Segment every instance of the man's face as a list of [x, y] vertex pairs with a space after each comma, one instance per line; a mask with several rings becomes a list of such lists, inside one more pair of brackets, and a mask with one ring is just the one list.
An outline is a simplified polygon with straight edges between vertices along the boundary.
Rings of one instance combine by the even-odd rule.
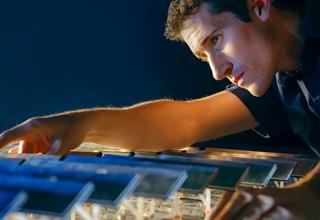
[[203, 3], [196, 13], [185, 20], [181, 35], [192, 51], [196, 56], [208, 62], [212, 71], [213, 76], [216, 80], [220, 80], [226, 77], [233, 83], [248, 90], [252, 94], [256, 96], [262, 96], [270, 85], [274, 74], [277, 70], [279, 54], [279, 45], [276, 45], [275, 41], [272, 37], [272, 28], [267, 23], [262, 21], [257, 17], [248, 23], [243, 22], [228, 12], [224, 12], [214, 16], [210, 11], [210, 5], [207, 3]]

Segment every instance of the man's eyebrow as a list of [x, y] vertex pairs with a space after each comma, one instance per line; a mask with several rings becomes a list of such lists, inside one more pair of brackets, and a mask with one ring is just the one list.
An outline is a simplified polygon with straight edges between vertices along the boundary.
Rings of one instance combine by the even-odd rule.
[[215, 33], [219, 31], [222, 27], [222, 25], [218, 26], [217, 26], [213, 28], [210, 32], [208, 32], [204, 38], [199, 44], [201, 46], [205, 44], [209, 39], [210, 38], [214, 35], [215, 35]]
[[219, 25], [219, 26], [214, 27], [211, 31], [207, 33], [205, 37], [200, 41], [197, 47], [193, 52], [194, 55], [198, 58], [202, 60], [203, 60], [205, 56], [202, 50], [204, 44], [213, 36], [219, 31], [221, 30], [222, 26], [223, 25]]

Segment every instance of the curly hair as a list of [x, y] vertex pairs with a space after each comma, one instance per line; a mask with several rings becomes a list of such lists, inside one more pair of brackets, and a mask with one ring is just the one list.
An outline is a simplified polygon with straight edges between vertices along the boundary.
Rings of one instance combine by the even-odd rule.
[[[169, 7], [168, 11], [168, 15], [164, 34], [167, 39], [180, 41], [184, 42], [180, 34], [184, 20], [189, 16], [196, 12], [196, 11], [202, 3], [207, 3], [211, 4], [211, 12], [214, 14], [218, 14], [222, 12], [229, 12], [239, 19], [245, 22], [250, 22], [251, 20], [248, 9], [247, 4], [247, 0], [172, 0]], [[304, 0], [274, 0], [272, 4], [281, 10], [295, 10], [300, 13], [303, 11], [304, 5]]]
[[211, 10], [213, 14], [217, 14], [226, 11], [233, 13], [236, 17], [248, 23], [251, 20], [248, 12], [246, 0], [173, 0], [170, 4], [168, 11], [168, 15], [165, 30], [165, 35], [167, 39], [174, 40], [183, 41], [180, 35], [181, 28], [184, 21], [188, 16], [193, 14], [199, 7], [203, 3], [209, 3], [212, 5]]

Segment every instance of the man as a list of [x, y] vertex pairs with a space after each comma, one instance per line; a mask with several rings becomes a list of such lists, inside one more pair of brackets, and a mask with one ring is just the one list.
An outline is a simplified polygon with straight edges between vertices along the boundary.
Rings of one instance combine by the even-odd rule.
[[[301, 136], [314, 152], [319, 156], [320, 142], [319, 134], [320, 130], [320, 65], [319, 15], [316, 15], [316, 5], [306, 0], [305, 11], [303, 1], [265, 0], [234, 1], [218, 0], [205, 1], [188, 0], [184, 1], [174, 1], [170, 6], [166, 33], [169, 38], [186, 42], [195, 56], [209, 63], [215, 79], [220, 80], [226, 77], [236, 86], [228, 91], [237, 96], [246, 106], [252, 115], [262, 127], [254, 129], [266, 137], [274, 135], [287, 127], [291, 126], [296, 134]], [[239, 192], [225, 195], [221, 202], [212, 215], [211, 219], [319, 219], [318, 209], [320, 200], [319, 188], [320, 164], [302, 181], [285, 189], [266, 189], [247, 192]]]
[[[62, 154], [78, 146], [85, 141], [136, 150], [159, 151], [184, 147], [200, 141], [223, 136], [250, 129], [254, 129], [265, 136], [275, 135], [290, 125], [297, 134], [302, 136], [308, 145], [317, 153], [320, 148], [320, 140], [317, 136], [320, 124], [319, 117], [320, 113], [316, 94], [320, 94], [317, 85], [319, 81], [319, 64], [317, 32], [314, 25], [306, 26], [303, 36], [300, 30], [303, 18], [309, 18], [307, 12], [302, 18], [301, 1], [239, 0], [177, 0], [170, 3], [166, 32], [167, 37], [185, 42], [196, 56], [209, 63], [215, 79], [219, 80], [227, 77], [236, 87], [202, 99], [182, 102], [170, 100], [161, 100], [145, 103], [122, 109], [115, 109], [106, 108], [83, 110], [42, 117], [33, 118], [0, 134], [0, 147], [20, 140], [19, 146], [11, 151], [21, 153], [49, 153]], [[212, 215], [212, 219], [317, 219], [320, 196], [318, 188], [320, 182], [320, 166], [316, 166], [312, 172], [303, 180], [292, 186], [282, 189], [266, 189], [225, 195], [220, 204]], [[300, 60], [300, 54], [312, 54], [309, 60]], [[307, 0], [306, 9], [311, 5]], [[302, 73], [296, 69], [303, 69]]]

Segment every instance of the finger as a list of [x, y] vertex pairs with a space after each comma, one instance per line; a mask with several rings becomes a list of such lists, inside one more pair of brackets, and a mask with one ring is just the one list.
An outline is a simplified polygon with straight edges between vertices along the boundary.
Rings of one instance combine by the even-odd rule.
[[83, 140], [83, 138], [80, 138], [74, 135], [64, 135], [66, 136], [62, 139], [61, 140], [60, 145], [58, 148], [57, 146], [54, 154], [58, 155], [62, 155], [66, 154], [70, 152], [70, 150], [74, 149], [82, 144]]
[[48, 151], [48, 147], [40, 143], [33, 143], [26, 141], [20, 141], [19, 144], [18, 148], [18, 152], [17, 153], [35, 154], [43, 154], [47, 152]]
[[237, 217], [236, 219], [239, 220], [245, 219], [248, 220], [255, 220], [260, 218], [261, 216], [272, 208], [274, 204], [274, 201], [272, 197], [264, 195], [259, 195], [255, 197], [254, 198], [248, 205], [245, 206], [245, 207]]
[[75, 143], [74, 143], [71, 141], [64, 140], [58, 139], [57, 138], [49, 148], [47, 152], [47, 154], [58, 155], [63, 155], [69, 153], [70, 150], [75, 148], [79, 146], [83, 142]]
[[61, 138], [60, 140], [59, 138], [55, 140], [52, 145], [51, 145], [46, 153], [51, 155], [58, 154], [62, 146], [61, 145]]
[[279, 220], [277, 219], [286, 220], [291, 219], [293, 218], [293, 214], [288, 210], [283, 207], [279, 206], [276, 206], [266, 213], [264, 215], [261, 219], [262, 220]]
[[27, 137], [28, 137], [28, 132], [23, 126], [19, 126], [5, 131], [0, 134], [0, 148], [19, 141]]
[[8, 153], [17, 154], [18, 152], [19, 146], [15, 146], [17, 147], [14, 147], [8, 150]]
[[213, 209], [209, 219], [215, 219], [215, 218], [225, 206], [226, 204], [231, 198], [234, 193], [234, 191], [226, 191], [223, 196], [220, 200], [216, 207], [214, 208]]
[[282, 189], [276, 188], [265, 188], [257, 190], [252, 194], [255, 195], [261, 194], [266, 195], [272, 197], [274, 201], [274, 204], [280, 205], [285, 204], [288, 202], [288, 195], [290, 195], [294, 197], [296, 190], [292, 188], [280, 188]]
[[30, 148], [31, 146], [26, 143], [24, 142], [26, 141], [20, 141], [18, 145], [18, 146], [15, 147], [10, 149], [8, 152], [9, 153], [18, 154], [25, 153], [25, 151], [30, 151], [25, 148]]
[[234, 193], [230, 200], [218, 215], [216, 219], [223, 220], [227, 220], [235, 218], [239, 213], [246, 205], [252, 201], [253, 197], [250, 193], [245, 192], [241, 191], [242, 192], [238, 192]]
[[38, 153], [38, 151], [37, 147], [33, 144], [27, 141], [20, 141], [18, 147], [18, 152], [17, 152], [18, 154], [27, 153]]

